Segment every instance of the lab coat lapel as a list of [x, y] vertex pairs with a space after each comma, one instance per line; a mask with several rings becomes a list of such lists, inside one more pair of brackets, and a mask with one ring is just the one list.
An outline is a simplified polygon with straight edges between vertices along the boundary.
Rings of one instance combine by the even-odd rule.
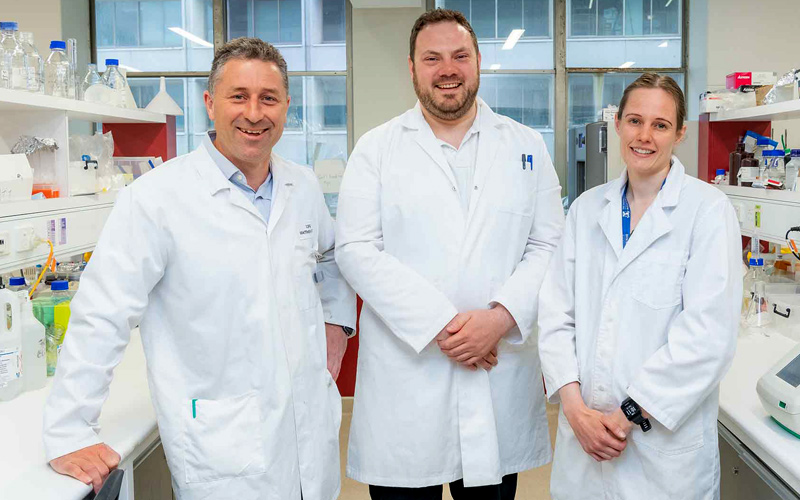
[[[487, 178], [495, 164], [499, 153], [508, 149], [507, 145], [502, 142], [504, 138], [501, 131], [502, 123], [495, 114], [482, 99], [478, 98], [477, 101], [480, 108], [479, 138], [474, 179], [474, 185], [483, 187]], [[479, 199], [485, 188], [473, 192], [470, 198], [468, 224], [471, 220], [475, 211]]]
[[429, 125], [425, 120], [418, 102], [411, 112], [405, 117], [404, 124], [407, 128], [414, 129], [414, 140], [442, 171], [453, 187], [456, 187], [456, 181], [443, 152], [440, 144], [433, 133]]
[[600, 214], [598, 221], [608, 242], [618, 259], [622, 251], [621, 199], [622, 186], [627, 182], [627, 176], [625, 171], [617, 180], [615, 180], [607, 185], [605, 194], [606, 204]]
[[205, 148], [205, 145], [200, 145], [195, 152], [197, 156], [195, 166], [200, 177], [206, 182], [211, 196], [215, 196], [224, 191], [228, 192], [220, 196], [226, 196], [227, 201], [233, 205], [244, 210], [255, 217], [264, 224], [263, 218], [254, 205], [240, 192], [231, 183], [229, 179], [226, 179], [219, 167], [215, 164], [213, 159]]
[[268, 235], [271, 235], [278, 222], [283, 214], [294, 189], [294, 184], [292, 176], [280, 158], [272, 154], [273, 197], [273, 201], [268, 226]]
[[[664, 185], [653, 202], [637, 225], [635, 232], [631, 237], [626, 246], [619, 256], [618, 264], [615, 272], [615, 276], [619, 275], [626, 267], [638, 257], [657, 240], [672, 230], [673, 226], [664, 210], [673, 207], [677, 204], [684, 175], [684, 168], [674, 156], [673, 163]], [[621, 213], [618, 217], [620, 227], [619, 238], [621, 247]], [[620, 189], [619, 207], [621, 202], [621, 186]]]

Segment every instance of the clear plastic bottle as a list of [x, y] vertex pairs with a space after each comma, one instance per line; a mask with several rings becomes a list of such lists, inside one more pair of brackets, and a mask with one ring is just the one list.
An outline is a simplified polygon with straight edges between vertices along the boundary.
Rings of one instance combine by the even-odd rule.
[[21, 32], [20, 35], [21, 44], [27, 56], [28, 70], [28, 90], [37, 93], [44, 93], [44, 62], [35, 46], [33, 34], [30, 32]]
[[785, 165], [786, 179], [784, 183], [784, 189], [792, 191], [797, 191], [797, 184], [798, 172], [800, 172], [800, 149], [791, 149], [791, 160]]
[[753, 297], [754, 291], [754, 283], [757, 281], [766, 281], [766, 276], [763, 269], [764, 259], [751, 257], [749, 261], [749, 268], [743, 280], [743, 291], [742, 314], [746, 315]]
[[716, 171], [716, 175], [712, 182], [714, 184], [720, 185], [723, 184], [728, 184], [727, 177], [726, 173], [727, 173], [725, 169], [717, 169]]
[[3, 68], [2, 73], [5, 80], [5, 88], [17, 90], [28, 90], [28, 71], [27, 56], [18, 38], [17, 26], [17, 22], [1, 22], [0, 27], [3, 36], [0, 39], [0, 46], [2, 46], [2, 54], [3, 58], [2, 62]]
[[66, 46], [65, 42], [55, 40], [50, 43], [51, 52], [47, 59], [45, 66], [45, 94], [60, 97], [68, 97], [69, 61], [66, 52]]
[[68, 281], [53, 281], [50, 286], [50, 293], [37, 296], [33, 301], [33, 311], [36, 319], [45, 326], [47, 372], [47, 376], [54, 376], [58, 358], [66, 329], [66, 323], [63, 319], [64, 308], [66, 307], [68, 320], [69, 303], [73, 295], [69, 288]]
[[13, 292], [26, 291], [28, 290], [24, 277], [10, 277], [9, 279], [7, 288]]
[[3, 288], [0, 292], [0, 309], [5, 320], [0, 320], [0, 401], [8, 401], [14, 398], [22, 392], [24, 382], [22, 368], [22, 342], [19, 321], [20, 315], [19, 300], [15, 293]]
[[22, 290], [17, 292], [20, 302], [21, 313], [22, 359], [23, 364], [24, 386], [24, 391], [36, 390], [45, 386], [47, 377], [46, 354], [46, 340], [45, 327], [34, 317], [32, 303], [28, 296], [28, 290]]
[[116, 59], [106, 59], [105, 62], [107, 68], [103, 75], [103, 79], [107, 86], [113, 90], [113, 94], [112, 104], [119, 107], [125, 107], [127, 87], [127, 82], [124, 76], [119, 69], [119, 61]]
[[85, 100], [87, 90], [94, 85], [101, 85], [105, 86], [105, 83], [102, 77], [97, 70], [97, 65], [91, 63], [87, 65], [87, 72], [82, 81], [81, 90], [81, 99]]

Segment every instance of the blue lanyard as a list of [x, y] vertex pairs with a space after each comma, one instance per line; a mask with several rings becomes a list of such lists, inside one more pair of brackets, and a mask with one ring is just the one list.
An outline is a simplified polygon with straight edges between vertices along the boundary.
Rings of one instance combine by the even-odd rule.
[[[627, 181], [623, 189], [621, 205], [622, 225], [622, 244], [624, 249], [631, 236], [631, 210], [626, 196], [628, 185]], [[666, 179], [665, 177], [660, 189], [664, 186]]]

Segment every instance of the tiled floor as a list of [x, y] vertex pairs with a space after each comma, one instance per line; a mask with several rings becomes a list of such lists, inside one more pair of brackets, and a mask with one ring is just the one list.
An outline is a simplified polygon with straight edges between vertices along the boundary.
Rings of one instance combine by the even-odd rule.
[[[368, 485], [362, 484], [345, 477], [346, 452], [352, 413], [352, 398], [343, 398], [343, 415], [340, 433], [340, 450], [342, 474], [343, 479], [340, 500], [369, 500]], [[549, 464], [540, 468], [524, 472], [519, 477], [516, 500], [549, 500], [549, 482], [551, 468]], [[557, 421], [558, 407], [548, 405], [548, 417], [551, 440], [554, 444]], [[442, 500], [453, 500], [445, 486], [445, 492]]]

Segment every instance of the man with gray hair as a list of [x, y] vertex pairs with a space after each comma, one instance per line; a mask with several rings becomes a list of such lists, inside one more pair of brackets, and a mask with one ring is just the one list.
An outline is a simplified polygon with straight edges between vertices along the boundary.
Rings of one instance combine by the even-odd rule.
[[96, 424], [118, 362], [138, 324], [147, 363], [150, 391], [176, 497], [181, 500], [232, 498], [239, 500], [332, 500], [338, 496], [340, 485], [338, 434], [342, 409], [335, 382], [348, 337], [355, 325], [355, 296], [334, 264], [334, 227], [312, 169], [282, 159], [272, 151], [282, 134], [290, 101], [286, 63], [276, 48], [256, 38], [237, 38], [219, 49], [215, 55], [204, 99], [208, 115], [215, 125], [195, 151], [167, 162], [120, 192], [71, 307], [71, 320], [44, 416], [44, 445], [53, 470], [77, 478], [97, 490], [121, 458], [104, 440]]

